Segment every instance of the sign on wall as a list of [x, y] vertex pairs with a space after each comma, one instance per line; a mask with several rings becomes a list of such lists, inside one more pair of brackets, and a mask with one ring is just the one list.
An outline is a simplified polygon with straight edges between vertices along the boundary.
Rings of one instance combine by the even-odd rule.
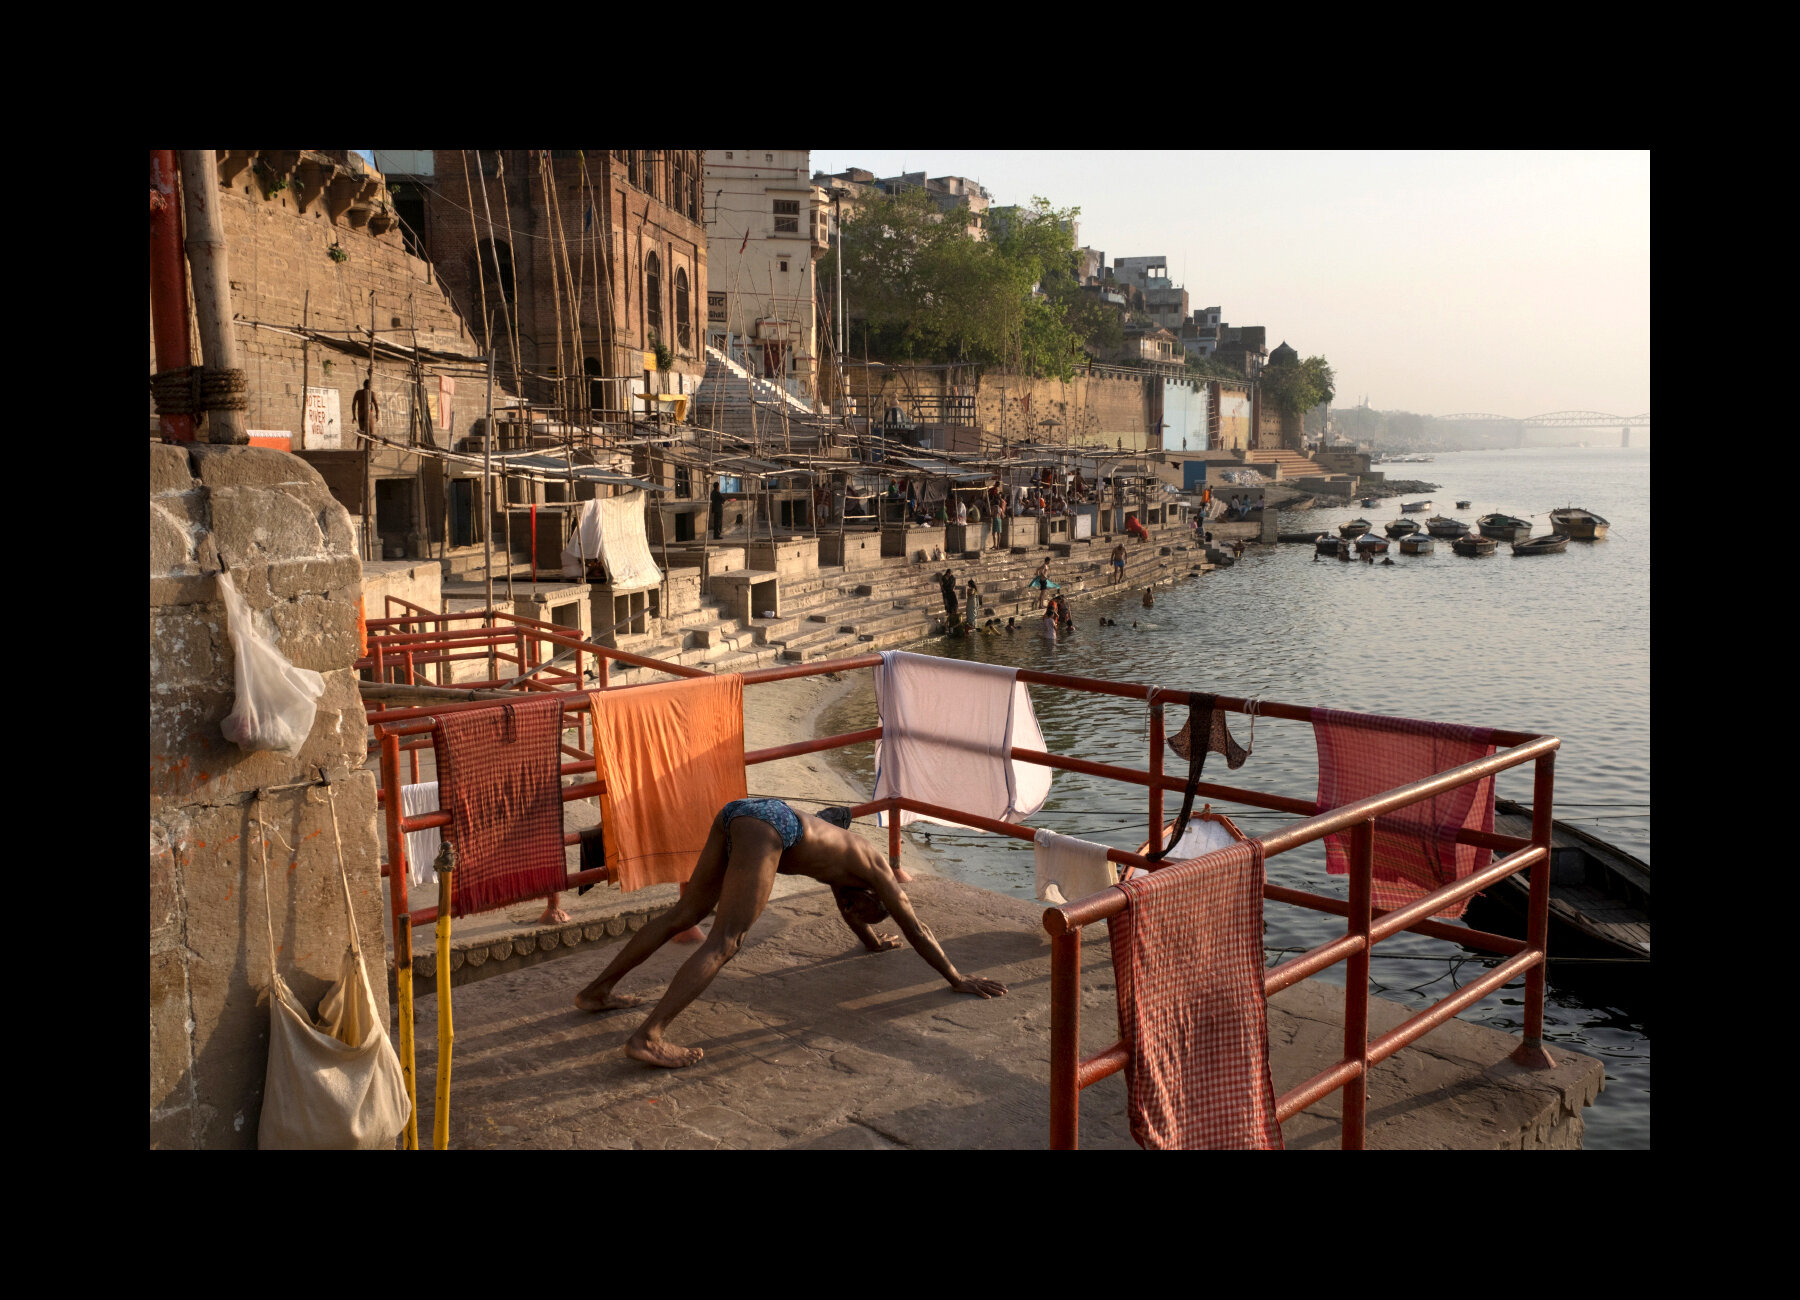
[[708, 317], [708, 322], [727, 322], [727, 316], [726, 293], [709, 291], [707, 295]]
[[449, 431], [452, 427], [451, 410], [455, 389], [455, 380], [448, 376], [439, 375], [438, 379], [437, 428]]
[[308, 450], [342, 448], [339, 390], [334, 388], [308, 387], [306, 391], [302, 448]]

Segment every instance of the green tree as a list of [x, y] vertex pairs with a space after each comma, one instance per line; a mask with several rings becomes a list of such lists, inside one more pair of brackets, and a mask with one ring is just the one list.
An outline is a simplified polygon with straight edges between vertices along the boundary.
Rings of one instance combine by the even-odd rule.
[[1312, 407], [1334, 398], [1335, 375], [1323, 356], [1313, 356], [1300, 361], [1266, 367], [1261, 373], [1260, 382], [1264, 402], [1291, 417], [1299, 416]]

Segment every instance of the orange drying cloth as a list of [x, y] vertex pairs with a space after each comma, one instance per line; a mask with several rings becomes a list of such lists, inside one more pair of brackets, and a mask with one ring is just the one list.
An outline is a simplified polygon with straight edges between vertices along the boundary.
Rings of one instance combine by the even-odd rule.
[[367, 656], [369, 652], [368, 643], [368, 634], [365, 607], [365, 598], [359, 595], [357, 606], [357, 619], [356, 623], [359, 651], [359, 657]]
[[731, 674], [591, 693], [597, 772], [607, 786], [601, 800], [608, 876], [627, 892], [655, 883], [687, 881], [723, 804], [746, 797], [741, 676]]

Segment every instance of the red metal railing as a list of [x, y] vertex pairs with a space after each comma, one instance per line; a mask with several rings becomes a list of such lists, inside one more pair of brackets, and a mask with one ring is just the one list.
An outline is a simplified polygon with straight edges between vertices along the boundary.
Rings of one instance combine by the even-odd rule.
[[[1514, 1060], [1537, 1069], [1555, 1064], [1543, 1042], [1551, 810], [1557, 737], [1495, 730], [1493, 740], [1506, 751], [1322, 814], [1311, 802], [1201, 780], [1195, 797], [1303, 815], [1303, 819], [1261, 838], [1266, 859], [1336, 832], [1351, 835], [1349, 900], [1266, 884], [1264, 898], [1346, 918], [1345, 934], [1266, 971], [1265, 994], [1270, 996], [1341, 961], [1347, 962], [1343, 1058], [1277, 1099], [1277, 1118], [1283, 1121], [1340, 1088], [1344, 1094], [1341, 1146], [1363, 1147], [1368, 1069], [1519, 975], [1526, 976], [1525, 1024]], [[1505, 854], [1482, 870], [1397, 910], [1376, 911], [1371, 904], [1374, 818], [1527, 762], [1536, 763], [1532, 839], [1465, 830], [1456, 839]], [[1085, 1059], [1079, 1054], [1081, 928], [1124, 910], [1124, 894], [1111, 889], [1043, 912], [1052, 943], [1051, 1147], [1068, 1150], [1079, 1144], [1079, 1091], [1123, 1068], [1127, 1056], [1121, 1043]], [[1369, 957], [1373, 945], [1404, 930], [1504, 956], [1493, 970], [1372, 1041], [1368, 1037]], [[358, 664], [381, 672], [391, 656], [401, 654], [409, 680], [418, 655], [444, 653], [470, 638], [524, 636], [517, 660], [528, 668], [536, 640], [593, 655], [604, 690], [610, 660], [688, 677], [712, 675], [703, 669], [663, 662], [570, 637], [566, 628], [491, 611], [370, 621], [372, 655]], [[450, 823], [445, 812], [407, 818], [389, 791], [398, 789], [400, 752], [430, 745], [435, 718], [445, 712], [492, 706], [489, 700], [404, 708], [370, 706], [386, 813], [391, 907], [397, 953], [410, 954], [410, 928], [436, 919], [436, 909], [407, 910], [404, 834]], [[1014, 747], [1010, 758], [1145, 787], [1150, 844], [1162, 845], [1164, 791], [1185, 791], [1186, 780], [1163, 772], [1164, 707], [1196, 702], [1190, 692], [1020, 669], [1021, 682], [1147, 701], [1152, 717], [1147, 771]], [[1524, 941], [1431, 920], [1432, 914], [1521, 870], [1530, 870], [1530, 921]], [[1034, 829], [898, 796], [855, 805], [852, 816], [888, 811], [890, 862], [900, 868], [900, 812], [908, 810], [1028, 841]], [[741, 674], [746, 686], [877, 666], [879, 653], [752, 671]], [[747, 752], [747, 766], [880, 739], [878, 727]], [[1258, 715], [1311, 722], [1307, 707], [1258, 701]], [[593, 755], [564, 744], [564, 776], [593, 773]], [[1110, 848], [1108, 859], [1150, 872], [1169, 864]], [[563, 708], [577, 717], [578, 742], [589, 703], [585, 691], [571, 690]], [[565, 803], [602, 794], [603, 784], [594, 780], [564, 789]], [[447, 627], [456, 620], [507, 620], [479, 635]], [[387, 632], [388, 624], [431, 620], [439, 630], [427, 633]], [[607, 879], [602, 868], [569, 874], [563, 888]], [[1211, 704], [1226, 711], [1249, 712], [1249, 701], [1219, 696]], [[458, 684], [476, 688], [506, 684], [497, 681]]]

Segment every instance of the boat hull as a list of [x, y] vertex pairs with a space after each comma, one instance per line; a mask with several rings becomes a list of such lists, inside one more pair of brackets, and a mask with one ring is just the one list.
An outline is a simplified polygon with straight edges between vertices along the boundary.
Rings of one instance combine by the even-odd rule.
[[1421, 502], [1407, 503], [1400, 506], [1403, 513], [1423, 513], [1431, 509], [1433, 504], [1430, 500]]
[[1347, 538], [1357, 537], [1369, 531], [1372, 525], [1368, 520], [1358, 519], [1339, 526], [1338, 531], [1340, 537]]
[[1414, 555], [1432, 554], [1434, 550], [1434, 543], [1432, 538], [1423, 534], [1417, 534], [1400, 539], [1400, 549], [1403, 554]]
[[1492, 539], [1466, 535], [1452, 542], [1453, 551], [1459, 555], [1469, 557], [1478, 557], [1494, 555], [1499, 544]]
[[1512, 552], [1515, 556], [1538, 555], [1561, 553], [1565, 551], [1569, 538], [1566, 536], [1553, 534], [1542, 537], [1519, 540], [1512, 543]]
[[1483, 517], [1477, 522], [1481, 535], [1498, 541], [1515, 542], [1530, 537], [1532, 526], [1529, 521], [1501, 515], [1490, 515]]
[[1609, 524], [1607, 520], [1588, 511], [1576, 509], [1566, 509], [1550, 512], [1550, 520], [1553, 532], [1577, 540], [1589, 541], [1602, 539], [1606, 537]]
[[1359, 552], [1381, 555], [1386, 554], [1389, 548], [1388, 540], [1371, 533], [1367, 533], [1355, 540], [1354, 545]]
[[1384, 530], [1389, 537], [1399, 539], [1421, 531], [1421, 527], [1417, 522], [1406, 520], [1397, 520], [1386, 525]]
[[1435, 517], [1427, 523], [1427, 530], [1432, 537], [1452, 539], [1468, 534], [1468, 527], [1463, 521], [1439, 517]]

